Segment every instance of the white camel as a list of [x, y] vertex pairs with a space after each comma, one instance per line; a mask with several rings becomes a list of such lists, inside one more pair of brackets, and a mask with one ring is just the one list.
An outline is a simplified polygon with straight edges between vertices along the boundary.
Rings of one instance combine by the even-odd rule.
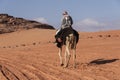
[[66, 37], [65, 46], [65, 54], [64, 58], [65, 56], [64, 60], [65, 60], [63, 65], [62, 51], [62, 48], [63, 44], [60, 48], [59, 46], [59, 50], [60, 64], [61, 66], [68, 67], [69, 62], [71, 55], [70, 50], [73, 50], [73, 56], [74, 66], [75, 69], [76, 65], [76, 48], [77, 40], [76, 42], [77, 38], [73, 33], [71, 34], [70, 34]]

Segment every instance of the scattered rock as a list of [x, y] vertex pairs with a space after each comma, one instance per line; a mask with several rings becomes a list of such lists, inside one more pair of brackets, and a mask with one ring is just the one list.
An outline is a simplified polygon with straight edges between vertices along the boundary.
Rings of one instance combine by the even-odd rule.
[[98, 35], [100, 37], [104, 37], [102, 35]]
[[36, 45], [35, 41], [33, 44], [34, 45]]
[[27, 46], [25, 44], [21, 44], [21, 46]]

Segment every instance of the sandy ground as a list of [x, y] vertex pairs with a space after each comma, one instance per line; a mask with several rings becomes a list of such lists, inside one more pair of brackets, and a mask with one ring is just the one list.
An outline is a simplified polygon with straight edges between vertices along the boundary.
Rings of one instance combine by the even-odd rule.
[[[56, 31], [54, 30], [34, 29], [30, 30], [27, 30], [16, 32], [5, 34], [0, 34], [0, 80], [120, 80], [120, 31], [115, 31], [97, 32], [93, 32], [89, 33], [85, 32], [78, 32], [80, 33], [80, 37], [79, 42], [77, 45], [77, 57], [76, 62], [77, 60], [77, 66], [75, 70], [73, 67], [73, 61], [72, 56], [68, 68], [65, 68], [61, 67], [59, 63], [58, 48], [53, 44], [54, 40], [54, 35]], [[63, 58], [64, 56], [64, 51], [63, 53]]]

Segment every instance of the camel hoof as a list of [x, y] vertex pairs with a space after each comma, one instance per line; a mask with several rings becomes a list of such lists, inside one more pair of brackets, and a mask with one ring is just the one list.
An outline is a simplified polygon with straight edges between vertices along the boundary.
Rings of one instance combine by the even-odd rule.
[[63, 64], [63, 63], [59, 65], [61, 66], [65, 65]]
[[67, 68], [67, 66], [62, 67], [65, 68]]
[[76, 67], [77, 66], [74, 66], [74, 70]]
[[75, 64], [74, 62], [73, 67], [76, 68], [76, 63]]
[[64, 65], [64, 68], [67, 68], [68, 66], [69, 65]]

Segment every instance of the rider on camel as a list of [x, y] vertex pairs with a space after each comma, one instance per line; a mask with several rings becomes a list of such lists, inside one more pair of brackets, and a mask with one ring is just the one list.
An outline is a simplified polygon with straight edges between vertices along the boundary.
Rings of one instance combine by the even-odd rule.
[[64, 11], [62, 15], [63, 15], [61, 26], [61, 27], [57, 32], [55, 36], [58, 48], [59, 47], [62, 45], [60, 44], [65, 42], [61, 40], [65, 39], [65, 37], [69, 34], [74, 32], [76, 34], [78, 33], [76, 31], [72, 29], [73, 20], [71, 16], [69, 15], [67, 11]]

